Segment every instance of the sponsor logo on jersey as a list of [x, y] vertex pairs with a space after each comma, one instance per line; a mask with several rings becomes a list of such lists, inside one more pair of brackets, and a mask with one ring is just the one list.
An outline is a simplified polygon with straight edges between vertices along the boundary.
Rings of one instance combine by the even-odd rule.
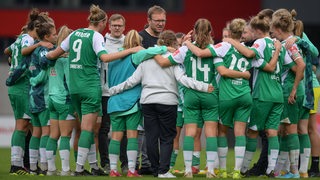
[[298, 51], [297, 47], [295, 46], [291, 46], [293, 47], [289, 48], [289, 51], [293, 53], [293, 52]]
[[90, 33], [77, 32], [76, 31], [75, 36], [82, 37], [89, 38], [90, 34]]
[[289, 48], [289, 52], [290, 51], [292, 55], [291, 56], [292, 59], [295, 60], [300, 57], [301, 57], [301, 56], [297, 47], [295, 46], [291, 46], [293, 47]]
[[73, 69], [82, 69], [82, 65], [80, 64], [70, 64], [70, 68]]
[[179, 49], [177, 50], [173, 53], [173, 56], [175, 56], [180, 53]]
[[252, 47], [256, 49], [259, 48], [259, 44], [258, 43], [254, 43]]
[[221, 43], [214, 45], [214, 48], [218, 48], [222, 47], [222, 43]]
[[239, 78], [232, 80], [232, 84], [235, 85], [242, 85], [242, 78]]

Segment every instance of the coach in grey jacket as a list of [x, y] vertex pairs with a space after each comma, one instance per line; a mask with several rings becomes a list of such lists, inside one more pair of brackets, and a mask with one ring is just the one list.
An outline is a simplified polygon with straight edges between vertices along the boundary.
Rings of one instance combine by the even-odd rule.
[[[171, 153], [173, 148], [173, 140], [176, 134], [176, 123], [178, 99], [178, 88], [177, 81], [181, 83], [183, 86], [204, 92], [212, 91], [213, 87], [206, 83], [200, 82], [186, 76], [182, 67], [182, 65], [171, 66], [166, 68], [162, 68], [153, 60], [148, 60], [140, 64], [132, 76], [126, 81], [109, 89], [110, 95], [116, 94], [133, 87], [140, 83], [142, 84], [142, 89], [140, 101], [144, 118], [147, 147], [148, 151], [147, 152], [153, 171], [160, 177], [164, 176], [168, 177]], [[160, 142], [160, 155], [159, 152], [159, 140]], [[168, 52], [165, 56], [169, 56]]]

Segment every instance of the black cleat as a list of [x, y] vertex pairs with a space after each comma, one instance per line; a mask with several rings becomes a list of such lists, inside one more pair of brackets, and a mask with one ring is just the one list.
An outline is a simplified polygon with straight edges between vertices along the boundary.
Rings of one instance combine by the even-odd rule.
[[88, 171], [84, 169], [82, 172], [79, 172], [75, 171], [74, 176], [92, 176], [92, 174]]
[[147, 167], [149, 168], [140, 168], [138, 172], [139, 175], [153, 175], [153, 171], [151, 167]]
[[91, 168], [91, 174], [94, 176], [108, 176], [108, 174], [107, 174], [101, 169], [100, 168], [96, 169]]
[[29, 173], [25, 168], [17, 166], [11, 166], [9, 174], [12, 175], [20, 176], [21, 175], [29, 175]]
[[309, 170], [308, 173], [309, 177], [320, 177], [320, 172], [319, 171], [315, 171]]

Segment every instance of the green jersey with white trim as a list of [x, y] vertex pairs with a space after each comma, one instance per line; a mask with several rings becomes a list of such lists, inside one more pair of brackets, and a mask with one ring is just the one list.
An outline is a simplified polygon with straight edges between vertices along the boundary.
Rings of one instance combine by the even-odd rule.
[[[12, 72], [13, 71], [21, 64], [24, 58], [27, 58], [21, 54], [21, 50], [26, 47], [30, 46], [34, 44], [34, 39], [28, 34], [23, 34], [19, 36], [14, 43], [10, 45], [9, 49], [10, 49], [12, 55], [10, 71]], [[25, 94], [29, 93], [29, 87], [30, 89], [29, 80], [29, 76], [22, 76], [13, 86], [9, 86], [8, 89], [8, 94], [13, 94], [18, 95]]]
[[213, 57], [206, 58], [202, 58], [198, 57], [191, 52], [186, 46], [182, 46], [176, 51], [171, 55], [168, 57], [171, 63], [171, 64], [175, 65], [181, 63], [179, 64], [184, 64], [185, 69], [186, 73], [187, 76], [197, 80], [211, 84], [216, 88], [217, 88], [217, 83], [216, 83], [214, 66], [213, 61]]
[[105, 45], [103, 36], [99, 33], [91, 29], [85, 28], [83, 29], [79, 29], [75, 31], [71, 34], [62, 42], [61, 47], [64, 51], [69, 51], [69, 61], [70, 75], [68, 84], [69, 86], [70, 94], [83, 93], [90, 91], [92, 89], [96, 90], [97, 88], [101, 88], [100, 78], [98, 65], [99, 57], [103, 54], [107, 54], [105, 49]]
[[[289, 68], [291, 67], [285, 67], [283, 73], [282, 73], [283, 91], [285, 97], [288, 97], [290, 94], [291, 93], [295, 78], [295, 73]], [[287, 49], [287, 52], [290, 58], [294, 61], [299, 58], [302, 58], [302, 52], [297, 45], [298, 44], [293, 44], [293, 45], [291, 48]], [[301, 96], [305, 95], [303, 81], [300, 81], [300, 82], [296, 91], [296, 96]], [[281, 42], [284, 47], [286, 41], [286, 40], [285, 40]], [[291, 36], [286, 39], [293, 37]]]
[[283, 92], [281, 82], [281, 73], [283, 69], [283, 66], [293, 65], [294, 62], [289, 58], [285, 58], [286, 54], [285, 48], [281, 48], [277, 63], [276, 68], [274, 72], [267, 72], [262, 70], [268, 62], [269, 63], [275, 51], [274, 42], [272, 38], [266, 37], [255, 41], [251, 49], [256, 53], [256, 59], [252, 63], [254, 68], [253, 79], [253, 97], [261, 101], [265, 101], [279, 103], [283, 103]]
[[[249, 60], [237, 51], [230, 43], [223, 42], [212, 46], [214, 45], [210, 45], [209, 49], [214, 57], [222, 57], [220, 58], [215, 58], [214, 63], [216, 67], [223, 66], [229, 69], [236, 71], [243, 72], [248, 71], [251, 67], [251, 58]], [[231, 78], [222, 76], [218, 82], [219, 86], [219, 100], [231, 100], [241, 96], [250, 92], [251, 91], [248, 80], [243, 78]]]

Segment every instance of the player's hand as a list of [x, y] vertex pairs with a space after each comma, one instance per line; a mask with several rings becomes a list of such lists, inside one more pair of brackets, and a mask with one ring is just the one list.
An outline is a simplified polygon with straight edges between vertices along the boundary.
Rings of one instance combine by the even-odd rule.
[[132, 48], [131, 49], [131, 53], [135, 53], [139, 51], [145, 49], [141, 46], [137, 46]]
[[182, 41], [183, 42], [190, 41], [191, 43], [192, 39], [192, 36], [193, 30], [189, 31], [186, 35], [183, 36]]
[[249, 80], [251, 76], [251, 73], [249, 71], [245, 71], [244, 73], [243, 71], [243, 78]]
[[209, 93], [213, 92], [214, 88], [211, 84], [209, 84], [208, 89], [207, 93], [208, 92]]
[[294, 104], [296, 101], [296, 90], [297, 89], [293, 88], [288, 99], [288, 103], [290, 104]]
[[10, 55], [8, 58], [8, 65], [11, 66], [11, 61], [12, 59]]
[[297, 38], [296, 37], [293, 37], [289, 38], [287, 41], [286, 39], [285, 47], [286, 49], [290, 49], [297, 40]]
[[54, 46], [52, 43], [43, 41], [40, 41], [39, 44], [41, 46], [43, 46], [49, 49], [52, 49]]
[[282, 45], [280, 41], [279, 40], [275, 40], [274, 43], [274, 47], [275, 45], [276, 50], [281, 50]]

